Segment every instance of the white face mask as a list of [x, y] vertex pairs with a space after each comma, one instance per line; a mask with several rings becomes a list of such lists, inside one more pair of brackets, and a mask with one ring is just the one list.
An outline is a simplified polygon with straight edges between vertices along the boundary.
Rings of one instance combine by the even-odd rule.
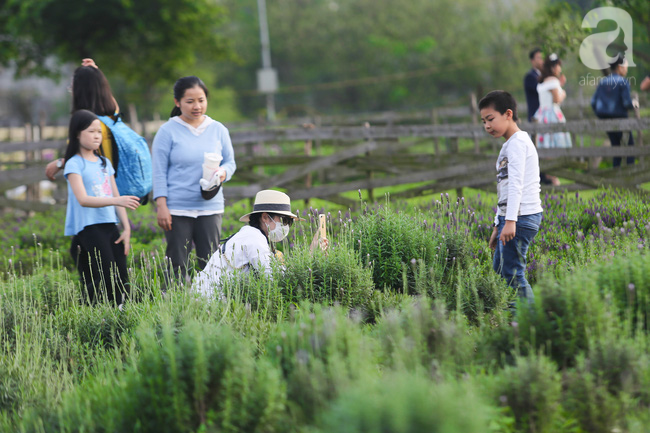
[[275, 223], [275, 228], [271, 230], [267, 224], [268, 233], [268, 237], [270, 241], [276, 243], [281, 241], [286, 238], [290, 230], [290, 226], [286, 225], [281, 222], [274, 221]]

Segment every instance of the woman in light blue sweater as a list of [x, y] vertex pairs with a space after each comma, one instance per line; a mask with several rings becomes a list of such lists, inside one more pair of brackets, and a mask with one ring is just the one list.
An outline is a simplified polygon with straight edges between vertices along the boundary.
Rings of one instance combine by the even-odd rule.
[[174, 87], [175, 106], [168, 121], [158, 130], [153, 143], [153, 191], [157, 209], [158, 224], [165, 232], [167, 242], [166, 255], [171, 263], [175, 276], [184, 283], [189, 255], [194, 243], [201, 270], [218, 246], [224, 207], [223, 189], [204, 191], [200, 185], [205, 153], [220, 154], [222, 158], [218, 178], [219, 183], [230, 180], [236, 169], [233, 148], [227, 127], [206, 115], [208, 91], [205, 85], [197, 76], [179, 78]]

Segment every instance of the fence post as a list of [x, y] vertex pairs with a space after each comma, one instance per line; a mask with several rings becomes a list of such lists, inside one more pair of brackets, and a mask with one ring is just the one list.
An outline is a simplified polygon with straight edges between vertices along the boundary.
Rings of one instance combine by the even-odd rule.
[[[312, 140], [308, 138], [305, 142], [304, 148], [305, 156], [312, 156]], [[305, 178], [305, 185], [308, 190], [312, 187], [312, 173], [308, 173]], [[314, 124], [308, 123], [310, 124], [303, 124], [304, 129], [314, 129]], [[306, 198], [304, 201], [305, 206], [309, 208], [309, 198]]]
[[[38, 141], [36, 135], [40, 135], [37, 131], [36, 126], [34, 126], [30, 123], [26, 123], [24, 127], [25, 133], [25, 141], [27, 142]], [[25, 195], [25, 201], [35, 201], [38, 193], [36, 184], [31, 184], [26, 186]], [[30, 165], [35, 161], [35, 151], [26, 151], [24, 161], [26, 167]]]
[[[322, 140], [318, 137], [315, 141], [315, 150], [317, 156], [322, 156], [322, 150], [321, 148], [322, 144]], [[325, 169], [320, 169], [318, 172], [318, 180], [321, 184], [325, 183]], [[322, 123], [322, 117], [319, 115], [315, 117], [315, 125], [318, 131], [321, 129]]]
[[[637, 141], [639, 146], [643, 146], [643, 139], [642, 130], [639, 129], [637, 132]], [[640, 119], [640, 108], [637, 103], [637, 108], [634, 108], [635, 116], [636, 120]], [[643, 157], [639, 157], [639, 163], [641, 167], [645, 167], [645, 158]], [[632, 99], [636, 99], [637, 101], [639, 100], [639, 96], [637, 92], [633, 92], [632, 95]], [[633, 134], [633, 131], [630, 131], [630, 134]], [[626, 145], [623, 143], [621, 143], [621, 145]]]
[[458, 153], [459, 151], [459, 137], [455, 136], [454, 137], [450, 137], [448, 143], [448, 149], [449, 153]]
[[[603, 159], [600, 157], [590, 157], [589, 160], [588, 166], [589, 168], [589, 172], [593, 173], [594, 172], [599, 168], [600, 163]], [[595, 136], [591, 134], [590, 138], [591, 144], [590, 142], [590, 147], [595, 147]]]
[[[584, 109], [583, 98], [584, 100], [583, 87], [579, 85], [578, 96], [578, 105], [579, 109], [578, 110], [579, 116], [578, 116], [580, 120], [584, 120]], [[584, 134], [580, 134], [579, 142], [580, 144], [579, 145], [581, 148], [584, 147]], [[581, 163], [585, 161], [585, 157], [581, 157], [580, 160]]]
[[[375, 199], [374, 196], [374, 192], [372, 188], [368, 188], [368, 199], [370, 203], [374, 203]], [[368, 180], [372, 180], [374, 178], [374, 174], [372, 170], [368, 170], [370, 171], [367, 171], [367, 178]], [[370, 126], [369, 122], [365, 122], [364, 124], [364, 128], [367, 128], [369, 133], [370, 131]], [[368, 157], [370, 156], [371, 152], [367, 151], [365, 155]], [[368, 139], [365, 140], [368, 141]]]
[[[470, 95], [470, 107], [472, 122], [473, 125], [476, 126], [478, 125], [478, 117], [479, 115], [477, 98], [476, 94], [472, 92]], [[474, 151], [476, 154], [480, 153], [480, 144], [479, 139], [476, 133], [473, 133], [474, 143]]]
[[[436, 126], [439, 124], [439, 117], [438, 110], [434, 108], [431, 113], [431, 120], [433, 125]], [[434, 146], [434, 151], [435, 155], [439, 155], [440, 153], [440, 138], [436, 136], [436, 137], [433, 138]]]

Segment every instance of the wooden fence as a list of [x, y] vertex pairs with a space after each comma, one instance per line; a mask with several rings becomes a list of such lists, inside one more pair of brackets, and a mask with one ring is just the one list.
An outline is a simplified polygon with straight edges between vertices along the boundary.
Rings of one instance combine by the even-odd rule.
[[[349, 191], [368, 190], [372, 199], [373, 189], [410, 184], [417, 184], [392, 196], [407, 197], [466, 187], [494, 189], [496, 155], [502, 142], [487, 136], [478, 122], [468, 123], [393, 125], [374, 126], [368, 123], [362, 126], [321, 126], [309, 124], [291, 128], [263, 128], [231, 132], [238, 168], [233, 180], [224, 190], [229, 201], [253, 197], [260, 189], [283, 188], [295, 199], [323, 198], [336, 203], [352, 206], [356, 202], [340, 195]], [[563, 131], [572, 133], [576, 137], [592, 137], [582, 147], [577, 139], [572, 149], [539, 149], [542, 171], [576, 182], [564, 189], [590, 188], [606, 185], [631, 188], [650, 181], [650, 172], [646, 167], [645, 157], [650, 156], [650, 146], [643, 146], [643, 131], [650, 130], [650, 118], [605, 120], [588, 119], [550, 125], [522, 123], [520, 128], [530, 133], [556, 132]], [[33, 140], [0, 143], [0, 192], [24, 185], [32, 185], [45, 179], [43, 153], [60, 154], [66, 144], [64, 140]], [[605, 131], [637, 131], [637, 147], [593, 147], [594, 137], [605, 137]], [[608, 158], [634, 156], [640, 158], [640, 164], [618, 170], [598, 170], [588, 163], [596, 158]], [[39, 202], [36, 194], [28, 195], [27, 200], [0, 198], [0, 206], [37, 211], [48, 209], [51, 205]], [[10, 153], [27, 155], [19, 162], [11, 162]], [[59, 186], [64, 185], [59, 175]]]

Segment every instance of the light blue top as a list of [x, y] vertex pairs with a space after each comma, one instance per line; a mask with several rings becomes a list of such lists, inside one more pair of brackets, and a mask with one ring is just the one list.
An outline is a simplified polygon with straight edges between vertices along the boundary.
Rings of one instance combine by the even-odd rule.
[[[89, 161], [76, 154], [65, 163], [64, 174], [67, 180], [69, 174], [73, 173], [81, 175], [87, 195], [97, 197], [113, 197], [110, 178], [115, 172], [109, 159], [103, 158], [106, 162], [106, 166], [102, 167], [102, 158], [98, 158], [95, 162]], [[68, 181], [68, 199], [64, 235], [69, 236], [76, 235], [87, 226], [104, 223], [117, 223], [118, 221], [114, 205], [96, 208], [90, 207], [84, 207], [79, 203]]]
[[202, 199], [199, 181], [202, 176], [202, 165], [204, 161], [204, 153], [221, 153], [222, 157], [221, 167], [227, 172], [226, 181], [230, 180], [236, 169], [234, 152], [228, 130], [224, 125], [216, 121], [212, 122], [199, 136], [195, 135], [184, 125], [170, 119], [159, 130], [155, 136], [152, 149], [153, 165], [153, 192], [154, 200], [160, 197], [167, 197], [167, 205], [168, 209], [189, 210], [212, 210], [223, 211], [224, 207], [223, 187], [215, 197], [209, 200]]

